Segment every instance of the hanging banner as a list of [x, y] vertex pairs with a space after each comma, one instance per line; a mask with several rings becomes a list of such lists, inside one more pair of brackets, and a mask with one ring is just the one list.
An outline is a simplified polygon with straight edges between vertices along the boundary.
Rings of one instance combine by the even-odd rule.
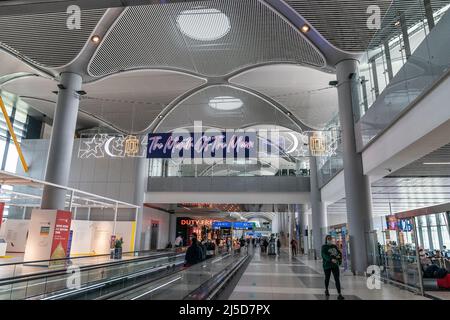
[[256, 158], [256, 152], [257, 140], [255, 132], [210, 132], [206, 133], [187, 133], [183, 134], [167, 133], [149, 133], [148, 137], [147, 152], [147, 158], [184, 158], [188, 159], [201, 158], [215, 158], [219, 159], [232, 158]]
[[[56, 214], [55, 225], [53, 236], [50, 259], [63, 259], [67, 257], [67, 253], [69, 245], [70, 230], [72, 213], [70, 211], [66, 211], [58, 210]], [[64, 260], [51, 262], [53, 264], [64, 264]]]
[[5, 204], [4, 202], [0, 202], [0, 228], [2, 224], [3, 215]]

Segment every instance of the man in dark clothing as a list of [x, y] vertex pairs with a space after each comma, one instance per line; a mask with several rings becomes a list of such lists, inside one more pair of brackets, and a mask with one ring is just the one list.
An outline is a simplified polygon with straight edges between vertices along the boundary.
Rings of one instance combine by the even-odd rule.
[[339, 277], [339, 266], [342, 262], [342, 255], [340, 251], [336, 245], [332, 241], [332, 237], [328, 234], [325, 239], [325, 243], [321, 249], [321, 254], [323, 261], [323, 267], [325, 275], [325, 294], [327, 298], [330, 295], [328, 290], [329, 282], [332, 273], [334, 278], [336, 287], [338, 294], [338, 300], [343, 300], [344, 298], [341, 293], [341, 289]]
[[280, 255], [281, 242], [279, 238], [277, 240], [277, 254]]
[[202, 250], [198, 244], [197, 238], [193, 236], [191, 246], [187, 249], [185, 257], [185, 266], [188, 267], [193, 265], [201, 261], [202, 261], [203, 254]]

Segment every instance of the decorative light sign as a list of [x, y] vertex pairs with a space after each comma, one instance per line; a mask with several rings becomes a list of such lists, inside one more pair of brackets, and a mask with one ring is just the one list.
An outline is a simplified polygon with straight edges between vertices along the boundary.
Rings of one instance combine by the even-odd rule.
[[180, 160], [187, 164], [192, 159], [200, 159], [199, 163], [219, 163], [224, 160], [234, 162], [237, 158], [252, 162], [260, 158], [278, 158], [287, 155], [291, 157], [329, 157], [335, 155], [339, 142], [339, 134], [338, 130], [314, 131], [307, 131], [301, 132], [259, 129], [258, 131], [254, 130], [243, 131], [227, 130], [223, 132], [196, 131], [192, 132], [186, 132], [150, 133], [146, 136], [97, 134], [81, 137], [79, 146], [78, 157], [84, 159], [110, 157], [115, 158], [140, 157], [169, 159], [173, 161]]
[[96, 135], [86, 138], [81, 137], [79, 146], [78, 157], [83, 159], [92, 158], [102, 158], [107, 156], [114, 158], [137, 157], [145, 157], [147, 140], [146, 136], [122, 135], [94, 134]]
[[149, 133], [148, 137], [147, 152], [147, 158], [217, 158], [256, 158], [256, 148], [257, 140], [255, 132], [232, 132], [231, 134], [227, 132], [222, 132], [190, 133], [188, 132], [183, 134], [165, 133]]

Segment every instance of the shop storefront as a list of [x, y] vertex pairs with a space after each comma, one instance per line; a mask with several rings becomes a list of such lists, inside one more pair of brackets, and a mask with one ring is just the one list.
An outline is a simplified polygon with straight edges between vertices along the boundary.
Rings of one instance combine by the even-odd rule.
[[201, 240], [212, 240], [216, 238], [215, 233], [212, 227], [213, 223], [217, 220], [207, 219], [194, 219], [186, 217], [177, 217], [176, 231], [177, 235], [181, 234], [185, 242], [185, 245], [191, 245], [191, 237], [193, 233], [197, 234], [197, 238]]

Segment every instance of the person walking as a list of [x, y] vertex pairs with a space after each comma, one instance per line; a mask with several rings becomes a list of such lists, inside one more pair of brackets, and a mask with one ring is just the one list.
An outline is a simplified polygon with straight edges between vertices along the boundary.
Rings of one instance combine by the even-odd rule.
[[280, 255], [281, 242], [279, 237], [277, 240], [276, 247], [277, 245], [277, 254]]
[[291, 241], [291, 251], [293, 256], [296, 256], [297, 254], [297, 241], [293, 238]]
[[174, 243], [175, 247], [182, 247], [183, 245], [183, 239], [181, 233], [178, 233], [178, 234], [177, 238], [176, 238]]
[[201, 248], [198, 243], [197, 237], [195, 236], [193, 237], [192, 238], [192, 243], [189, 247], [186, 252], [185, 259], [185, 267], [188, 267], [194, 265], [203, 260], [203, 253]]
[[330, 296], [328, 288], [329, 286], [329, 281], [332, 273], [334, 278], [336, 287], [338, 294], [338, 300], [343, 300], [344, 298], [341, 293], [341, 288], [339, 276], [340, 271], [339, 266], [342, 262], [342, 255], [338, 247], [334, 244], [330, 235], [326, 235], [325, 242], [321, 249], [321, 254], [323, 261], [323, 267], [325, 275], [325, 296], [328, 297]]

